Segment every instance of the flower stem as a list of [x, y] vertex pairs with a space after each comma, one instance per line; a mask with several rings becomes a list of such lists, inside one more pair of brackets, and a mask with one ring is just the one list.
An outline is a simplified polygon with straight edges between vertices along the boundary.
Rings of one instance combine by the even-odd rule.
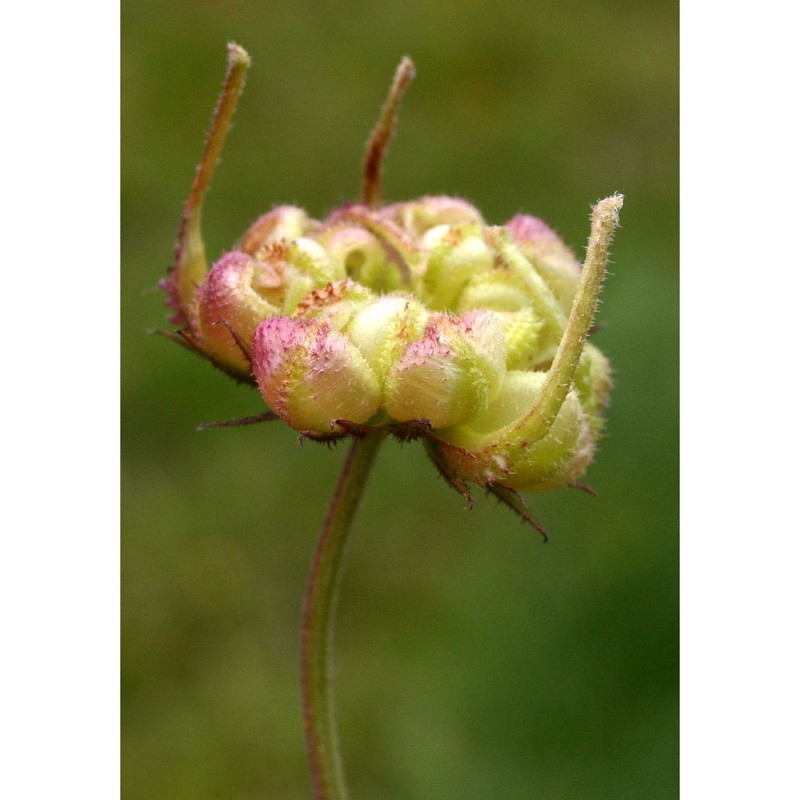
[[347, 800], [335, 724], [330, 670], [336, 600], [342, 572], [343, 555], [353, 517], [384, 434], [378, 432], [354, 441], [348, 454], [331, 501], [312, 561], [304, 604], [301, 637], [301, 682], [305, 732], [315, 800]]

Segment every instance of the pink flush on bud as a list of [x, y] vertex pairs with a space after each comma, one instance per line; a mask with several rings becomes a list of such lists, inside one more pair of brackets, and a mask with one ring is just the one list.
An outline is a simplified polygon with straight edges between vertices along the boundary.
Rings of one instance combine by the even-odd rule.
[[239, 249], [251, 255], [255, 255], [262, 248], [274, 242], [289, 241], [304, 236], [320, 224], [309, 218], [307, 213], [302, 209], [292, 206], [284, 205], [279, 206], [258, 218], [245, 233], [241, 241]]
[[461, 223], [483, 223], [483, 218], [479, 210], [466, 200], [445, 196], [428, 196], [417, 200], [397, 203], [385, 207], [379, 212], [382, 217], [396, 223], [416, 237], [421, 237], [430, 229], [439, 225], [455, 225]]
[[422, 338], [410, 344], [388, 375], [386, 388], [387, 410], [391, 417], [400, 421], [427, 419], [435, 430], [457, 425], [484, 411], [499, 388], [505, 373], [506, 349], [502, 325], [490, 311], [469, 311], [457, 318], [447, 314], [437, 313], [430, 316]]
[[249, 374], [249, 349], [252, 336], [261, 321], [275, 313], [276, 309], [255, 289], [261, 276], [262, 282], [268, 279], [269, 266], [260, 262], [243, 252], [234, 251], [224, 255], [213, 267], [197, 290], [197, 326], [205, 346], [210, 354], [231, 369], [237, 370], [245, 376]]
[[546, 282], [558, 301], [565, 313], [569, 313], [580, 279], [581, 266], [571, 250], [548, 224], [537, 217], [521, 214], [511, 219], [505, 227], [521, 248], [523, 253]]
[[520, 243], [527, 242], [531, 243], [543, 240], [548, 241], [560, 241], [560, 239], [553, 229], [542, 220], [540, 218], [524, 214], [519, 214], [511, 219], [505, 226], [515, 240]]
[[380, 387], [376, 376], [356, 347], [343, 335], [331, 329], [327, 323], [319, 320], [300, 320], [277, 315], [261, 323], [254, 335], [252, 369], [262, 396], [271, 409], [289, 425], [299, 430], [330, 432], [336, 429], [336, 420], [342, 419], [357, 423], [365, 423], [378, 411], [380, 400]]

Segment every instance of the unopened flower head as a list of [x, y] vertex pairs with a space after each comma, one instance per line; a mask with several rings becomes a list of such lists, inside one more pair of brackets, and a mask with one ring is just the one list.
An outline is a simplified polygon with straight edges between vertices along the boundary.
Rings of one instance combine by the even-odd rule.
[[393, 129], [399, 101], [414, 72], [410, 59], [402, 60], [368, 149], [361, 199], [317, 220], [298, 207], [279, 205], [252, 223], [232, 250], [208, 266], [199, 225], [202, 203], [243, 85], [250, 58], [240, 47], [230, 44], [227, 79], [182, 220], [175, 264], [162, 283], [182, 342], [240, 381], [255, 383], [270, 411], [307, 437], [324, 440], [367, 435], [382, 427], [402, 438], [424, 438], [431, 459], [450, 484], [464, 491], [469, 483], [490, 488], [506, 498], [517, 491], [542, 491], [577, 481], [592, 460], [611, 385], [609, 361], [588, 339], [623, 198], [616, 194], [594, 207], [584, 265], [549, 226], [534, 216], [518, 215], [502, 226], [490, 224], [472, 204], [460, 198], [433, 196], [388, 204], [381, 203], [383, 157]]

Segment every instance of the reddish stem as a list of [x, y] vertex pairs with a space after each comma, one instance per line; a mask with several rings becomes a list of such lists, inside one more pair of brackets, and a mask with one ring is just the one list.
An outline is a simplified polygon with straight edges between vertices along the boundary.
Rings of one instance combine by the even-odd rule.
[[346, 793], [335, 725], [331, 678], [331, 659], [336, 601], [342, 572], [343, 556], [352, 520], [379, 447], [384, 437], [383, 433], [374, 433], [366, 437], [354, 440], [329, 505], [327, 515], [312, 560], [304, 604], [301, 637], [301, 681], [305, 734], [315, 800], [346, 800]]

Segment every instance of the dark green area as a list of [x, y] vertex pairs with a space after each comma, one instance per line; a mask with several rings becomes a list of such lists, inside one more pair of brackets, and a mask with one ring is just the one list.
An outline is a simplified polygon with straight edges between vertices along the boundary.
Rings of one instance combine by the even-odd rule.
[[302, 733], [296, 661], [300, 606], [310, 554], [345, 450], [304, 445], [280, 423], [195, 433], [197, 423], [258, 413], [263, 407], [255, 390], [236, 386], [206, 363], [146, 330], [165, 325], [161, 296], [153, 288], [169, 264], [177, 224], [222, 78], [227, 40], [238, 40], [254, 57], [249, 82], [206, 208], [205, 234], [212, 259], [230, 246], [257, 215], [280, 202], [298, 203], [317, 216], [358, 194], [362, 151], [397, 61], [407, 52], [418, 65], [388, 160], [385, 185], [389, 200], [440, 192], [465, 196], [496, 224], [523, 210], [544, 217], [580, 252], [586, 241], [590, 203], [616, 190], [627, 195], [596, 341], [612, 359], [617, 378], [606, 439], [587, 479], [599, 497], [566, 490], [528, 500], [552, 535], [548, 545], [492, 499], [480, 496], [473, 512], [437, 478], [418, 445], [386, 445], [356, 523], [339, 611], [337, 697], [347, 776], [354, 800], [658, 800], [677, 797], [678, 140], [676, 2], [507, 2], [295, 2], [131, 0], [123, 5], [123, 676], [123, 794], [126, 800], [296, 800], [310, 796]]

